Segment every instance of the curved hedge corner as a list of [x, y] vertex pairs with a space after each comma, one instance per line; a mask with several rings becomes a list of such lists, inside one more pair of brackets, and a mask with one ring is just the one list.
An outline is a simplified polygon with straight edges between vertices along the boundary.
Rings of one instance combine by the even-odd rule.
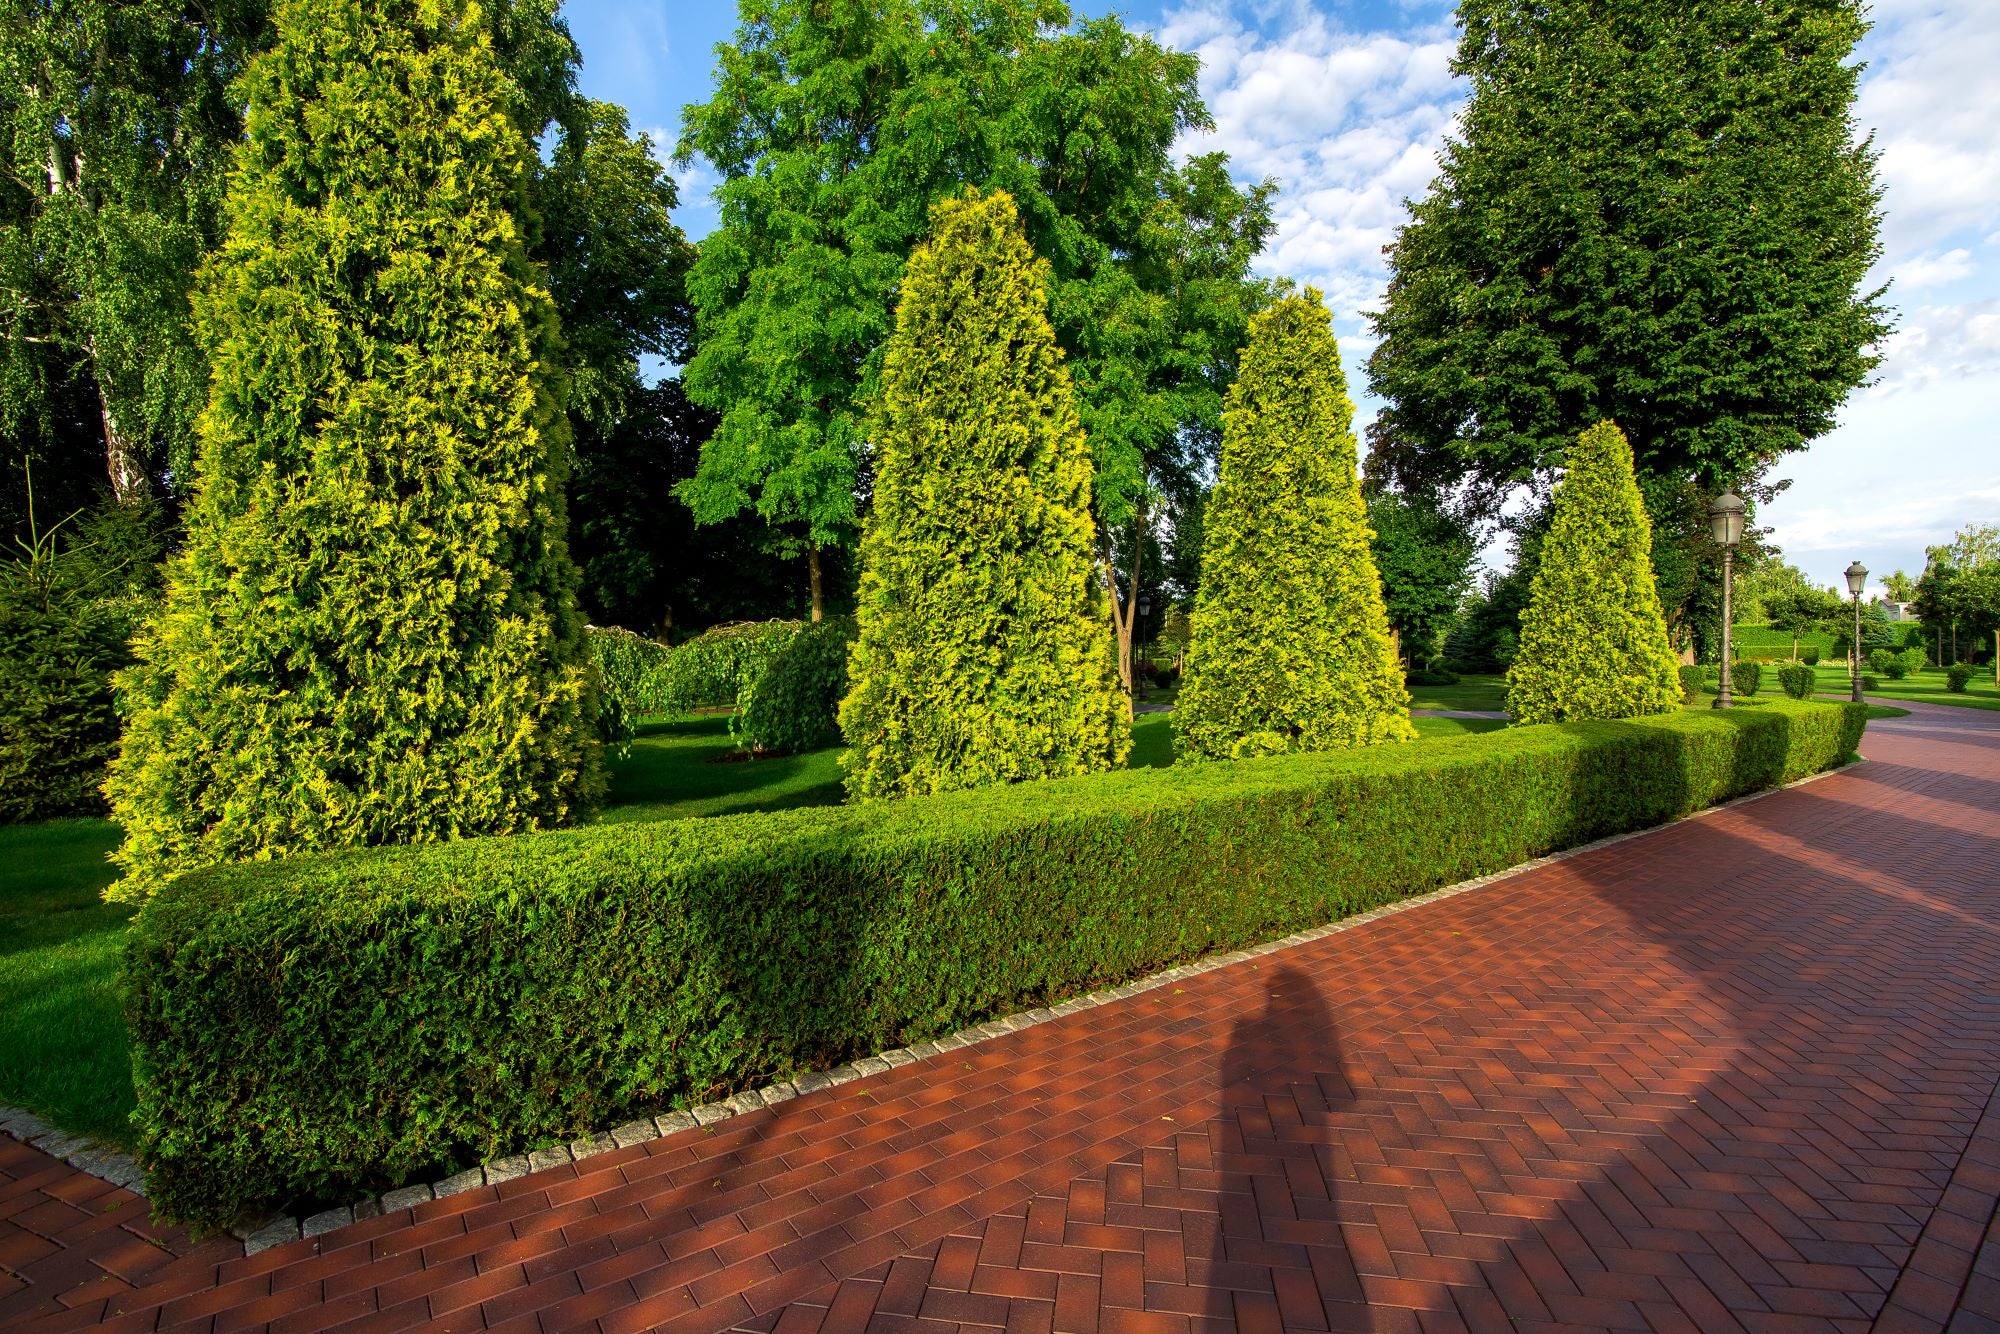
[[203, 869], [174, 882], [137, 917], [126, 963], [142, 1160], [153, 1200], [170, 1217], [223, 1224], [251, 1205], [329, 1198], [610, 1125], [642, 1107], [659, 1107], [931, 1036], [1218, 950], [1241, 947], [1828, 768], [1855, 752], [1866, 714], [1859, 706], [1778, 701], [1733, 712], [1535, 727], [1411, 746], [1107, 774], [896, 802], [483, 839]]

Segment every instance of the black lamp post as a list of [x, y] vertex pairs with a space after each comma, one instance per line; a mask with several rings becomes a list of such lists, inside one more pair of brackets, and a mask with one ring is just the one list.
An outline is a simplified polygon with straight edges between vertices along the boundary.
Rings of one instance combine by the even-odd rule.
[[1860, 669], [1861, 597], [1868, 571], [1857, 559], [1844, 572], [1853, 603], [1853, 628], [1850, 659], [1851, 671], [1851, 699], [1859, 704], [1864, 699]]
[[1745, 518], [1745, 504], [1735, 493], [1726, 491], [1711, 502], [1708, 511], [1713, 539], [1721, 547], [1723, 555], [1723, 577], [1721, 666], [1718, 697], [1714, 707], [1727, 709], [1733, 706], [1732, 681], [1732, 634], [1733, 552], [1742, 540]]

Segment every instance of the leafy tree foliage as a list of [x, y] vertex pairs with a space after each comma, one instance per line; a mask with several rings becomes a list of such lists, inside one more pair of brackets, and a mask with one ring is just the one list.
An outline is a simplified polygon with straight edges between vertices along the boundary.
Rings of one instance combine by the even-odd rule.
[[1089, 772], [1121, 763], [1130, 743], [1129, 722], [1112, 677], [1111, 642], [1092, 565], [1091, 462], [1063, 357], [1047, 317], [1048, 263], [1033, 256], [1010, 195], [972, 190], [933, 209], [933, 239], [911, 256], [883, 369], [873, 510], [862, 539], [857, 639], [839, 719], [851, 747], [845, 759], [849, 792], [862, 798], [941, 791]]
[[1521, 619], [1519, 651], [1507, 674], [1507, 706], [1516, 724], [1618, 718], [1672, 711], [1683, 693], [1657, 594], [1650, 555], [1651, 529], [1634, 475], [1631, 449], [1616, 425], [1603, 421], [1582, 434], [1568, 453], [1568, 467], [1555, 493], [1550, 528], [1541, 545], [1529, 603]]
[[1371, 549], [1380, 577], [1390, 623], [1400, 635], [1405, 654], [1413, 658], [1432, 649], [1440, 633], [1454, 617], [1470, 585], [1479, 543], [1472, 527], [1427, 496], [1417, 496], [1379, 488], [1367, 495], [1367, 519], [1372, 532]]
[[1282, 298], [1253, 319], [1239, 379], [1229, 392], [1219, 479], [1208, 504], [1202, 581], [1195, 605], [1185, 679], [1173, 716], [1179, 751], [1189, 758], [1221, 758], [1338, 748], [1414, 738], [1403, 677], [1393, 648], [1358, 478], [1352, 412], [1328, 315], [1318, 291], [1308, 288], [1302, 296]]
[[189, 866], [336, 846], [445, 838], [562, 824], [590, 806], [599, 788], [590, 666], [563, 529], [564, 426], [543, 358], [557, 337], [553, 307], [528, 258], [516, 220], [533, 153], [516, 117], [521, 90], [502, 72], [479, 12], [448, 0], [280, 0], [277, 44], [248, 70], [249, 125], [228, 195], [228, 237], [204, 280], [196, 318], [214, 373], [184, 551], [173, 561], [163, 609], [134, 645], [140, 662], [123, 677], [132, 716], [107, 789], [126, 834], [118, 895], [138, 898]]
[[691, 284], [701, 346], [687, 372], [689, 396], [723, 414], [697, 475], [681, 492], [703, 523], [753, 509], [770, 523], [797, 529], [809, 554], [850, 539], [868, 483], [864, 425], [882, 373], [894, 298], [908, 255], [925, 234], [928, 206], [970, 184], [1011, 193], [1035, 251], [1049, 261], [1051, 312], [1098, 462], [1097, 502], [1106, 522], [1122, 525], [1147, 496], [1149, 471], [1177, 469], [1181, 452], [1213, 430], [1244, 322], [1263, 292], [1247, 269], [1271, 229], [1269, 186], [1239, 191], [1216, 154], [1173, 168], [1169, 152], [1178, 133], [1209, 124], [1195, 89], [1196, 62], [1106, 19], [1076, 24], [1058, 0], [745, 0], [736, 41], [719, 49], [721, 67], [711, 100], [685, 109], [681, 160], [700, 154], [720, 173], [720, 228], [704, 242]]
[[1928, 548], [1926, 569], [1914, 592], [1920, 618], [1939, 629], [1940, 663], [1984, 656], [1986, 645], [2000, 646], [2000, 527], [1972, 524], [1960, 530], [1949, 543]]
[[1866, 29], [1859, 0], [1725, 0], [1701, 5], [1661, 5], [1649, 0], [1464, 0], [1455, 71], [1471, 81], [1471, 99], [1437, 182], [1393, 245], [1388, 297], [1373, 323], [1382, 340], [1369, 362], [1372, 386], [1389, 401], [1372, 442], [1392, 475], [1414, 490], [1465, 479], [1490, 500], [1512, 483], [1563, 465], [1568, 441], [1593, 422], [1611, 417], [1631, 436], [1643, 473], [1690, 476], [1710, 486], [1744, 479], [1831, 429], [1838, 405], [1877, 362], [1869, 350], [1889, 329], [1880, 293], [1860, 290], [1879, 249], [1875, 149], [1854, 137], [1855, 44]]
[[1800, 638], [1830, 626], [1837, 629], [1844, 620], [1845, 607], [1842, 599], [1832, 592], [1806, 584], [1778, 593], [1766, 594], [1763, 605], [1764, 614], [1770, 624], [1792, 635], [1792, 658], [1798, 659]]
[[[653, 386], [619, 390], [623, 405], [608, 423], [578, 422], [576, 471], [571, 483], [571, 543], [581, 570], [580, 601], [595, 625], [621, 626], [666, 640], [679, 640], [710, 625], [804, 616], [808, 606], [805, 589], [772, 532], [753, 515], [697, 529], [690, 511], [675, 496], [675, 486], [695, 474], [701, 445], [712, 428], [715, 415], [688, 402], [677, 378]], [[851, 605], [852, 575], [846, 553], [836, 553], [829, 564], [830, 604], [838, 609]]]
[[[192, 273], [218, 234], [222, 178], [242, 123], [227, 89], [265, 29], [261, 6], [249, 0], [193, 5], [177, 0], [20, 0], [0, 25], [0, 355], [0, 433], [27, 443], [46, 465], [55, 432], [88, 432], [98, 437], [91, 478], [130, 500], [149, 491], [149, 474], [187, 467], [193, 421], [206, 396], [206, 368], [192, 340], [187, 299]], [[92, 402], [84, 415], [67, 412], [64, 398], [79, 392]], [[56, 479], [56, 469], [44, 466], [44, 485]]]

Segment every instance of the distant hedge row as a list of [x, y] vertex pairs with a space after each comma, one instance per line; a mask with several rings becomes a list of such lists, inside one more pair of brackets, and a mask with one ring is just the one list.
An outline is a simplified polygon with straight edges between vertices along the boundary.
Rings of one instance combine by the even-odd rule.
[[1856, 750], [1865, 714], [1853, 706], [1782, 702], [1726, 713], [1534, 727], [1428, 744], [1113, 773], [859, 806], [576, 830], [214, 867], [177, 880], [136, 918], [127, 961], [141, 1156], [155, 1203], [171, 1217], [217, 1224], [256, 1204], [332, 1198], [611, 1125], [641, 1108], [700, 1099], [1084, 991], [1207, 953], [1250, 944], [1829, 767]]

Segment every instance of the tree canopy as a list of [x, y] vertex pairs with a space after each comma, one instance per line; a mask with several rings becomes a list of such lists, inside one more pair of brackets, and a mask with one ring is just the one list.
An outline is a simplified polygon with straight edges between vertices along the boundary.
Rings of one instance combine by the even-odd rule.
[[700, 521], [715, 522], [750, 508], [812, 549], [850, 539], [870, 483], [866, 425], [906, 258], [925, 233], [929, 205], [969, 184], [1010, 193], [1034, 251], [1050, 263], [1048, 299], [1098, 465], [1097, 505], [1107, 522], [1123, 522], [1146, 491], [1149, 457], [1173, 462], [1186, 441], [1213, 434], [1243, 325], [1262, 295], [1247, 266], [1270, 232], [1269, 186], [1239, 190], [1216, 155], [1175, 167], [1169, 154], [1178, 134], [1210, 124], [1195, 88], [1197, 62], [1105, 18], [1072, 25], [1068, 6], [1052, 0], [745, 0], [735, 41], [722, 47], [713, 97], [685, 109], [680, 159], [705, 158], [719, 173], [720, 228], [704, 241], [690, 284], [700, 346], [686, 373], [689, 396], [722, 415], [697, 475], [680, 490]]
[[1879, 251], [1875, 149], [1854, 135], [1855, 45], [1866, 29], [1859, 0], [1726, 0], [1665, 6], [1650, 0], [1463, 0], [1454, 70], [1472, 83], [1459, 133], [1445, 145], [1442, 173], [1393, 244], [1387, 300], [1372, 321], [1381, 341], [1368, 363], [1372, 385], [1387, 401], [1371, 440], [1388, 473], [1415, 490], [1467, 483], [1486, 500], [1564, 464], [1569, 442], [1598, 419], [1615, 419], [1631, 440], [1641, 473], [1690, 476], [1711, 489], [1747, 478], [1829, 430], [1845, 394], [1865, 380], [1889, 323], [1881, 293], [1861, 286]]

